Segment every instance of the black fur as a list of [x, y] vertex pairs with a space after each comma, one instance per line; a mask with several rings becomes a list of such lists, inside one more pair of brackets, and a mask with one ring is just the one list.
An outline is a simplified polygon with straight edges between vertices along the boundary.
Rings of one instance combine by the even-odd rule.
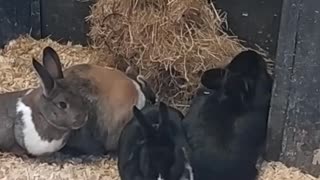
[[134, 107], [133, 109], [134, 117], [125, 127], [120, 137], [119, 146], [118, 165], [120, 176], [122, 180], [157, 180], [159, 173], [164, 180], [179, 180], [182, 175], [183, 177], [185, 163], [185, 159], [182, 148], [187, 148], [185, 137], [182, 127], [181, 121], [183, 117], [182, 113], [171, 107], [167, 107], [164, 103], [160, 102], [160, 105], [153, 105], [147, 106], [141, 111]]
[[207, 71], [202, 75], [201, 80], [202, 87], [198, 91], [192, 102], [190, 109], [183, 122], [187, 135], [187, 140], [190, 145], [191, 150], [189, 154], [194, 173], [195, 180], [233, 180], [237, 179], [246, 180], [255, 180], [257, 175], [256, 162], [260, 154], [265, 141], [266, 135], [267, 119], [268, 115], [272, 84], [272, 80], [267, 72], [265, 63], [261, 56], [252, 51], [244, 51], [236, 56], [230, 64], [223, 69], [212, 69]]

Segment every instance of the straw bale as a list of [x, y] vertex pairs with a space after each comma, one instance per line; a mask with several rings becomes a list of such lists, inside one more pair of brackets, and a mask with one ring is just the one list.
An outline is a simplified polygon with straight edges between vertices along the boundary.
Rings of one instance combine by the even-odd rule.
[[[39, 58], [43, 47], [50, 45], [56, 49], [63, 59], [64, 66], [70, 66], [70, 65], [84, 62], [100, 64], [96, 61], [101, 61], [105, 62], [105, 57], [101, 57], [101, 53], [94, 49], [70, 44], [62, 45], [49, 39], [45, 39], [37, 41], [27, 36], [13, 40], [2, 50], [0, 50], [0, 73], [1, 83], [0, 87], [2, 92], [37, 86], [38, 83], [35, 76], [29, 74], [32, 74], [31, 66], [30, 62], [32, 57]], [[113, 160], [107, 157], [85, 157], [91, 161], [85, 161], [81, 159], [77, 158], [66, 160], [57, 159], [47, 163], [37, 159], [21, 158], [5, 153], [0, 153], [0, 180], [120, 180], [116, 164], [116, 160]], [[315, 178], [307, 174], [304, 174], [295, 168], [289, 168], [278, 162], [271, 162], [262, 164], [261, 176], [258, 180], [315, 180]]]
[[241, 45], [240, 41], [237, 37], [229, 36], [221, 30], [222, 25], [226, 23], [226, 15], [217, 10], [205, 0], [128, 0], [124, 1], [118, 0], [99, 0], [92, 6], [92, 14], [87, 18], [91, 24], [91, 29], [89, 35], [93, 42], [93, 46], [108, 50], [116, 56], [122, 57], [120, 61], [114, 62], [117, 64], [128, 64], [136, 68], [152, 82], [155, 90], [164, 101], [168, 100], [170, 104], [181, 109], [188, 106], [192, 94], [198, 84], [199, 78], [201, 73], [208, 68], [224, 66], [238, 53], [246, 48]]

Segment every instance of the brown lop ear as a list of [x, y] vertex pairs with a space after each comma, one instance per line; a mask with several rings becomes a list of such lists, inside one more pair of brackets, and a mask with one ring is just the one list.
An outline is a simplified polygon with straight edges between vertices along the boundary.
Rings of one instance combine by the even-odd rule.
[[63, 78], [63, 74], [61, 62], [59, 57], [57, 53], [54, 49], [49, 46], [47, 46], [43, 51], [43, 64], [44, 66], [50, 74], [54, 79], [59, 79]]
[[39, 79], [40, 79], [40, 83], [43, 91], [43, 94], [47, 97], [49, 97], [50, 93], [51, 93], [55, 86], [55, 82], [53, 78], [52, 78], [50, 74], [39, 62], [34, 59], [32, 60], [32, 64], [37, 74]]

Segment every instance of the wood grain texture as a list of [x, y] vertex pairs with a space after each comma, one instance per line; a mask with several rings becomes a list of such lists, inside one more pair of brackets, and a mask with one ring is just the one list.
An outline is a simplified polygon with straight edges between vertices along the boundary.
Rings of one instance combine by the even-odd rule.
[[282, 0], [220, 0], [208, 0], [214, 2], [216, 8], [221, 9], [227, 13], [228, 27], [227, 31], [231, 30], [230, 31], [241, 39], [246, 41], [244, 44], [250, 47], [257, 49], [257, 45], [266, 51], [269, 58], [274, 59], [276, 55], [277, 42], [279, 31], [281, 12]]
[[42, 35], [43, 37], [50, 36], [54, 40], [61, 40], [61, 42], [71, 41], [77, 44], [79, 43], [84, 45], [87, 44], [87, 34], [89, 31], [89, 25], [86, 21], [85, 18], [90, 15], [90, 6], [95, 1], [91, 0], [41, 0], [41, 13]]
[[0, 48], [5, 44], [12, 39], [16, 38], [22, 34], [30, 34], [37, 38], [41, 36], [40, 27], [40, 13], [39, 4], [40, 4], [39, 0], [0, 0]]
[[279, 159], [289, 166], [295, 166], [316, 176], [320, 175], [320, 159], [319, 155], [320, 144], [320, 74], [319, 76], [320, 68], [320, 38], [319, 34], [320, 30], [320, 1], [316, 0], [284, 0], [281, 28], [279, 36], [277, 59], [275, 72], [276, 76], [274, 87], [274, 95], [272, 101], [269, 124], [268, 157], [272, 159]]

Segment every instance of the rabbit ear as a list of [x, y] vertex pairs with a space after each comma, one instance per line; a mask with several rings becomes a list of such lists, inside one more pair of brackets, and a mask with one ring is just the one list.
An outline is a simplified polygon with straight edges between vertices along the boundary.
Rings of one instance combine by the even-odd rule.
[[226, 71], [224, 69], [216, 68], [214, 69], [210, 69], [204, 72], [201, 77], [201, 84], [205, 87], [209, 89], [216, 89], [220, 87], [223, 82], [226, 75]]
[[63, 74], [62, 67], [59, 56], [58, 55], [54, 49], [48, 46], [43, 50], [43, 64], [44, 66], [50, 74], [54, 79], [59, 79], [63, 78]]
[[233, 73], [235, 73], [243, 75], [247, 77], [254, 78], [257, 76], [260, 71], [266, 69], [266, 63], [261, 55], [252, 50], [249, 50], [241, 52], [233, 58], [233, 60], [225, 67]]
[[167, 123], [165, 122], [168, 121], [169, 117], [168, 110], [168, 108], [166, 104], [162, 102], [159, 102], [159, 113], [160, 111], [159, 118], [159, 123], [160, 127], [163, 123]]
[[150, 123], [149, 124], [147, 120], [141, 111], [134, 105], [133, 108], [133, 112], [134, 116], [138, 121], [140, 125], [141, 125], [145, 132], [154, 133], [155, 131], [155, 130]]
[[50, 74], [39, 62], [34, 59], [32, 60], [32, 64], [37, 73], [39, 80], [40, 78], [40, 82], [43, 92], [43, 93], [47, 98], [55, 87], [55, 82], [53, 78], [52, 78]]

